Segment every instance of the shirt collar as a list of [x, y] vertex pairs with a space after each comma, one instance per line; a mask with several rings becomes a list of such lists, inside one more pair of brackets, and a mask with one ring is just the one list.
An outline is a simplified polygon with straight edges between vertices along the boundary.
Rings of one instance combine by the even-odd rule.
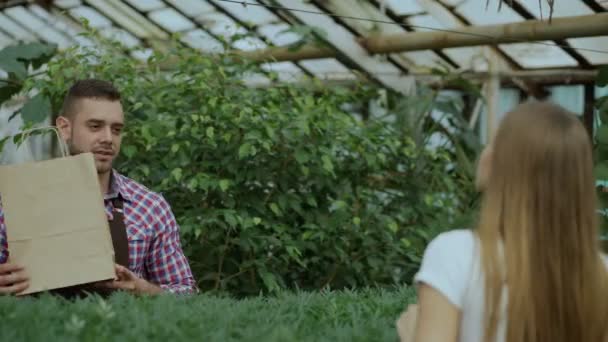
[[116, 170], [112, 169], [112, 172], [110, 180], [110, 190], [106, 195], [105, 193], [104, 199], [114, 199], [120, 197], [125, 200], [130, 201], [132, 200], [131, 196], [128, 190], [125, 185], [124, 181], [122, 177]]

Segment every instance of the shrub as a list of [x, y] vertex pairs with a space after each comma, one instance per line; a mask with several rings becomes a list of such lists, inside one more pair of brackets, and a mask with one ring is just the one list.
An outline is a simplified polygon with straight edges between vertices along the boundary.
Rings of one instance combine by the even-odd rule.
[[[421, 88], [411, 97], [389, 93], [384, 107], [388, 114], [382, 118], [351, 113], [365, 110], [371, 100], [378, 97], [378, 89], [372, 86], [326, 87], [314, 80], [305, 86], [277, 84], [271, 87], [253, 88], [243, 84], [243, 76], [264, 72], [260, 67], [229, 55], [209, 56], [178, 46], [165, 53], [156, 52], [143, 63], [126, 56], [110, 44], [99, 50], [73, 48], [62, 52], [50, 62], [43, 77], [27, 79], [27, 89], [35, 88], [50, 102], [56, 114], [67, 87], [77, 78], [96, 77], [112, 80], [123, 94], [127, 125], [118, 169], [163, 194], [169, 200], [181, 226], [184, 245], [201, 288], [208, 290], [225, 290], [244, 295], [283, 288], [317, 289], [327, 286], [337, 288], [373, 285], [385, 286], [409, 281], [417, 268], [425, 245], [437, 232], [449, 228], [461, 214], [469, 213], [473, 196], [471, 181], [473, 168], [467, 156], [475, 152], [475, 143], [459, 115], [463, 104], [461, 100], [442, 97], [436, 90]], [[426, 147], [433, 132], [439, 132], [451, 142], [432, 149]], [[447, 125], [425, 114], [434, 109], [452, 113]]]
[[397, 291], [370, 290], [353, 292], [289, 293], [279, 293], [271, 298], [257, 297], [240, 300], [203, 295], [194, 297], [177, 298], [169, 296], [139, 298], [124, 294], [117, 294], [104, 301], [95, 296], [72, 302], [47, 296], [37, 299], [0, 296], [0, 340], [13, 342], [34, 341], [194, 341], [381, 341], [394, 342], [397, 338], [395, 322], [408, 303], [415, 301], [413, 289], [402, 288]]

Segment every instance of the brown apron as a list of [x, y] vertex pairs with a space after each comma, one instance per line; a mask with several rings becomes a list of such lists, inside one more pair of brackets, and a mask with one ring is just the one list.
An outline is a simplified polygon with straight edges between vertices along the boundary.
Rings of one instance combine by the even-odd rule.
[[[115, 263], [128, 268], [129, 266], [129, 247], [126, 228], [124, 221], [123, 204], [123, 199], [117, 198], [112, 200], [113, 206], [112, 219], [108, 221], [110, 229], [113, 246], [115, 254]], [[67, 298], [78, 298], [85, 297], [89, 293], [96, 293], [104, 297], [109, 295], [115, 290], [94, 287], [92, 284], [82, 284], [49, 291], [52, 294], [58, 295]]]

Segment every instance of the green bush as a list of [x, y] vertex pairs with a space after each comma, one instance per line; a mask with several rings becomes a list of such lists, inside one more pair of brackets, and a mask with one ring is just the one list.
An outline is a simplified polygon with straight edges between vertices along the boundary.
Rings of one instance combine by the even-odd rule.
[[[40, 89], [40, 96], [48, 99], [56, 114], [67, 87], [77, 78], [96, 77], [112, 80], [123, 94], [128, 123], [118, 169], [163, 194], [171, 204], [181, 226], [184, 245], [201, 288], [247, 295], [284, 288], [316, 289], [325, 287], [338, 288], [374, 285], [383, 286], [408, 282], [418, 266], [425, 244], [438, 232], [452, 227], [462, 215], [469, 213], [474, 194], [472, 184], [473, 167], [468, 157], [476, 152], [475, 142], [459, 114], [463, 105], [462, 100], [442, 97], [437, 90], [421, 88], [412, 96], [385, 93], [372, 86], [338, 87], [328, 88], [313, 80], [305, 86], [278, 84], [262, 88], [247, 87], [242, 80], [245, 75], [264, 72], [260, 67], [229, 55], [207, 56], [183, 47], [175, 47], [165, 53], [155, 52], [144, 64], [122, 54], [121, 50], [110, 44], [101, 51], [75, 48], [60, 53], [50, 62], [44, 75], [26, 80], [26, 88]], [[366, 114], [369, 103], [382, 93], [384, 117]], [[438, 132], [452, 143], [432, 149], [426, 147], [433, 132]], [[434, 119], [426, 114], [434, 108], [454, 114], [443, 119]]]
[[240, 300], [202, 295], [194, 297], [176, 298], [172, 296], [164, 296], [153, 298], [139, 298], [124, 294], [117, 294], [104, 301], [96, 297], [71, 302], [48, 296], [37, 299], [28, 298], [0, 297], [0, 341], [20, 342], [24, 341], [163, 341], [268, 341], [385, 341], [394, 342], [397, 338], [395, 322], [407, 305], [415, 300], [414, 291], [406, 287], [396, 291], [369, 290], [353, 292], [281, 293], [269, 298], [257, 297]]

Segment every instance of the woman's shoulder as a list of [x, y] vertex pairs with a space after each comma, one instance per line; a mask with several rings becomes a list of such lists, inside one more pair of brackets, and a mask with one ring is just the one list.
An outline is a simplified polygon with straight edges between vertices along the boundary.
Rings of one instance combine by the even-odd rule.
[[476, 235], [472, 230], [464, 229], [457, 229], [442, 233], [435, 237], [428, 245], [424, 254], [420, 269], [414, 278], [415, 282], [420, 283], [425, 283], [433, 288], [447, 297], [449, 301], [457, 307], [462, 307], [464, 300], [464, 296], [474, 262], [477, 258], [476, 253]]
[[457, 229], [444, 232], [435, 237], [429, 244], [428, 248], [435, 248], [439, 247], [443, 249], [443, 248], [463, 250], [469, 250], [473, 251], [473, 249], [476, 243], [477, 239], [475, 232], [469, 229]]

